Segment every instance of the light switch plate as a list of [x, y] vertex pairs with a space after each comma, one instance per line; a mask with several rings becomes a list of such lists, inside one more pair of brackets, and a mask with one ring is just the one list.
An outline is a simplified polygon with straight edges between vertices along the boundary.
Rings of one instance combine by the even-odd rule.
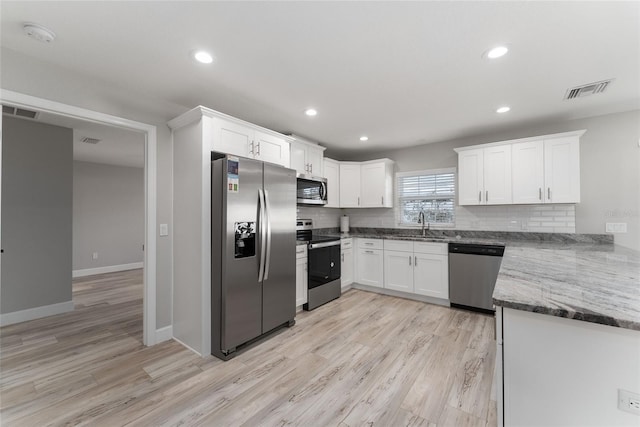
[[160, 224], [160, 236], [168, 236], [168, 224]]
[[606, 223], [605, 232], [610, 233], [626, 233], [627, 231], [627, 223]]

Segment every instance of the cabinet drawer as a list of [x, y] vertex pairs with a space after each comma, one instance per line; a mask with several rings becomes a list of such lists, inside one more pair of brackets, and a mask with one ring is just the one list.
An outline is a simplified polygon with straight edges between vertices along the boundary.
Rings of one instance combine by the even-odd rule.
[[448, 252], [448, 243], [420, 242], [414, 242], [414, 247], [413, 249], [415, 253], [434, 254], [439, 254], [446, 255]]
[[359, 237], [358, 242], [358, 246], [359, 248], [370, 249], [383, 249], [383, 240], [381, 239], [368, 239], [364, 238], [360, 239]]
[[342, 250], [346, 249], [354, 247], [353, 246], [353, 239], [351, 238], [344, 238], [346, 239], [341, 239], [341, 248]]
[[303, 258], [305, 258], [307, 255], [307, 246], [305, 245], [297, 245], [296, 248], [296, 259]]
[[414, 252], [414, 242], [410, 241], [394, 240], [384, 240], [384, 249], [385, 251], [389, 250], [393, 251]]

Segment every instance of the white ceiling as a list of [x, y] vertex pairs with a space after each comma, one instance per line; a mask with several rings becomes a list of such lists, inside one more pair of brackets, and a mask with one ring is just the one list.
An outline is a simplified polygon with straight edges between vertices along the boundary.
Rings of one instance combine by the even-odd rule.
[[[174, 2], [57, 2], [1, 1], [1, 42], [4, 47], [86, 74], [119, 87], [131, 87], [137, 92], [190, 108], [200, 104], [282, 132], [290, 132], [313, 139], [339, 152], [410, 146], [502, 130], [526, 124], [592, 116], [640, 108], [640, 2]], [[569, 87], [615, 77], [607, 93], [565, 102], [562, 98]], [[24, 21], [34, 21], [55, 30], [57, 39], [48, 46], [23, 36], [21, 27]], [[485, 50], [503, 42], [512, 48], [507, 56], [491, 62], [480, 57]], [[212, 65], [195, 64], [188, 56], [194, 48], [208, 48], [216, 58]], [[496, 107], [508, 103], [513, 111], [502, 115], [495, 114]], [[302, 112], [311, 105], [320, 113], [311, 119]], [[369, 135], [369, 142], [358, 141], [362, 134]]]

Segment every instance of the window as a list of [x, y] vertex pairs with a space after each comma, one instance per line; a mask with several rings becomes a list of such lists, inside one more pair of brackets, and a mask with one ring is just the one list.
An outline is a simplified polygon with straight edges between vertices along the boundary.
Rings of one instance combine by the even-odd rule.
[[447, 169], [432, 170], [397, 173], [396, 176], [398, 203], [398, 225], [414, 226], [419, 224], [418, 220], [420, 212], [424, 212], [426, 222], [435, 225], [442, 225], [453, 226], [455, 222], [455, 168]]

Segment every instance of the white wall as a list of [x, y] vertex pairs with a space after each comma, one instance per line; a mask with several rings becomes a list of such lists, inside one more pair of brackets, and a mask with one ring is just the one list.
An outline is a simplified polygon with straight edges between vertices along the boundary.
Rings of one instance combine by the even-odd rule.
[[[172, 213], [172, 160], [171, 133], [165, 122], [183, 113], [193, 106], [183, 106], [139, 95], [134, 88], [128, 86], [126, 82], [107, 82], [35, 59], [23, 55], [9, 49], [1, 48], [0, 72], [2, 76], [1, 88], [117, 116], [157, 126], [157, 224], [167, 223], [171, 233]], [[171, 325], [172, 256], [171, 235], [167, 237], [158, 237], [156, 248], [157, 254], [156, 325], [158, 329]]]
[[[143, 262], [144, 224], [144, 168], [138, 168], [74, 161], [73, 166], [73, 271], [103, 267]], [[92, 257], [94, 252], [98, 254], [97, 260]]]

